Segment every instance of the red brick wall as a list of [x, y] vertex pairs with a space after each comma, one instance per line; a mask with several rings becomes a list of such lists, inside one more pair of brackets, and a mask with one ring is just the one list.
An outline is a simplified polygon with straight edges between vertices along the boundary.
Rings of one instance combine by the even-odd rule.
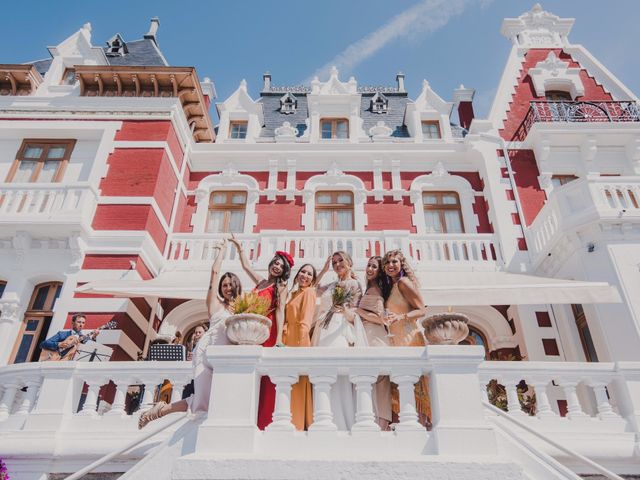
[[260, 196], [259, 200], [256, 206], [257, 222], [254, 232], [258, 232], [268, 229], [282, 229], [294, 231], [299, 231], [303, 230], [302, 223], [302, 216], [304, 212], [304, 205], [300, 196], [296, 196], [294, 201], [286, 200], [286, 197], [277, 195], [274, 201], [267, 200], [267, 196]]
[[405, 196], [401, 201], [394, 201], [392, 196], [384, 196], [382, 201], [376, 201], [371, 197], [367, 197], [367, 201], [364, 206], [365, 214], [367, 214], [367, 223], [366, 230], [370, 231], [375, 230], [408, 230], [415, 234], [416, 229], [412, 222], [412, 216], [414, 209], [409, 198]]
[[167, 234], [150, 205], [98, 205], [92, 224], [92, 227], [97, 230], [147, 230], [160, 250], [162, 251], [167, 238]]
[[82, 266], [82, 270], [102, 269], [109, 270], [129, 270], [131, 267], [130, 261], [134, 261], [136, 265], [135, 269], [140, 275], [143, 280], [147, 280], [154, 277], [140, 256], [134, 255], [122, 255], [112, 254], [110, 255], [86, 254]]
[[541, 188], [538, 181], [539, 173], [534, 154], [532, 150], [509, 150], [509, 156], [516, 185], [526, 223], [530, 225], [546, 201], [546, 194]]

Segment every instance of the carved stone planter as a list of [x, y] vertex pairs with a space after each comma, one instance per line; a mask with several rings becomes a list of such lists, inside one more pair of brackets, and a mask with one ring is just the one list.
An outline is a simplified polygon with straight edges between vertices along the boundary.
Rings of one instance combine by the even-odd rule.
[[469, 320], [466, 315], [455, 313], [440, 313], [425, 318], [422, 322], [424, 330], [424, 334], [429, 344], [436, 345], [456, 345], [463, 340], [469, 335], [469, 331], [468, 324]]
[[227, 318], [225, 322], [227, 336], [232, 343], [242, 345], [259, 345], [263, 343], [269, 338], [271, 326], [271, 320], [265, 316], [246, 313], [232, 315]]

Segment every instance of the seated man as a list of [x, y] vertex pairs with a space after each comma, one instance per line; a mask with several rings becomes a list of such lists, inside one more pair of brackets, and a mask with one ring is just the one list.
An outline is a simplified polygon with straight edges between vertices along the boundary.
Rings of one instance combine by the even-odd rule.
[[77, 314], [72, 317], [72, 328], [68, 330], [62, 330], [39, 344], [42, 350], [39, 361], [67, 361], [72, 359], [76, 352], [78, 344], [85, 343], [90, 340], [94, 340], [99, 332], [96, 330], [88, 334], [82, 334], [82, 330], [86, 322], [86, 317], [82, 314]]

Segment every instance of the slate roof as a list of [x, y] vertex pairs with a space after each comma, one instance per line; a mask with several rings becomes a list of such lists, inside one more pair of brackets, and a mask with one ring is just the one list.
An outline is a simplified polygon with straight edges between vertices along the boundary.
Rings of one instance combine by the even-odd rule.
[[[169, 66], [162, 53], [153, 40], [149, 38], [143, 38], [143, 39], [125, 42], [129, 53], [119, 56], [106, 56], [109, 65], [126, 66]], [[52, 61], [51, 59], [45, 59], [29, 62], [27, 64], [33, 64], [43, 77], [48, 70]], [[106, 54], [108, 46], [103, 47]]]

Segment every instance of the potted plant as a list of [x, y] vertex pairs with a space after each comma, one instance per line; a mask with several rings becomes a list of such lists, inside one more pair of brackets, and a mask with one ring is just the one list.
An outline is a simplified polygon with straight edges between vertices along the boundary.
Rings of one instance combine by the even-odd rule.
[[271, 307], [270, 299], [260, 296], [255, 292], [247, 292], [237, 297], [231, 305], [232, 310], [234, 313], [226, 319], [225, 323], [227, 336], [232, 343], [243, 345], [259, 345], [265, 342], [269, 337], [272, 321], [266, 316], [270, 313]]

